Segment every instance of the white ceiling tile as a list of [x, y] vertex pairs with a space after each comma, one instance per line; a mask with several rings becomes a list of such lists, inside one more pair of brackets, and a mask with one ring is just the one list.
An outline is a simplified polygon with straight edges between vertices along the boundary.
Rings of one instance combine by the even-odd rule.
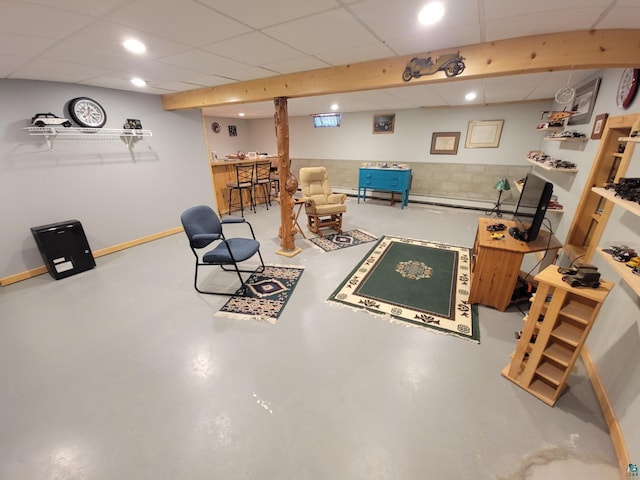
[[51, 2], [51, 0], [29, 0], [29, 3], [38, 4], [44, 6], [50, 7], [54, 6], [59, 9], [69, 11], [86, 14], [92, 16], [101, 16], [127, 4], [132, 0], [101, 0], [98, 2], [89, 2], [86, 0], [55, 0], [55, 2]]
[[437, 29], [428, 33], [397, 38], [388, 40], [387, 43], [398, 55], [413, 55], [422, 52], [426, 52], [436, 50], [444, 50], [449, 49], [453, 51], [461, 46], [481, 43], [481, 33], [478, 25], [467, 25], [448, 29]]
[[599, 13], [598, 9], [582, 9], [578, 11], [574, 10], [567, 10], [560, 12], [553, 12], [533, 13], [515, 17], [511, 17], [500, 20], [487, 21], [485, 29], [486, 41], [492, 41], [539, 34], [556, 32], [566, 30], [567, 18], [571, 18], [572, 30], [588, 30], [598, 17]]
[[119, 53], [125, 52], [123, 45], [124, 41], [130, 38], [136, 38], [146, 45], [147, 51], [141, 55], [129, 54], [134, 58], [144, 61], [189, 50], [191, 48], [181, 43], [175, 42], [153, 34], [144, 32], [133, 28], [108, 21], [96, 21], [89, 26], [81, 30], [65, 39], [62, 44], [66, 43], [78, 45], [95, 45], [101, 49]]
[[201, 50], [197, 49], [193, 49], [179, 54], [165, 57], [160, 60], [163, 63], [191, 70], [191, 71], [209, 74], [216, 74], [225, 76], [233, 72], [247, 68], [248, 65]]
[[328, 52], [318, 53], [316, 56], [320, 59], [332, 65], [340, 65], [363, 62], [370, 60], [392, 57], [393, 53], [387, 46], [379, 42], [373, 44], [340, 49]]
[[267, 36], [259, 32], [254, 32], [243, 35], [202, 47], [205, 50], [229, 58], [252, 65], [261, 66], [271, 63], [289, 60], [299, 57], [301, 52]]
[[640, 23], [640, 2], [636, 0], [634, 6], [617, 6], [609, 11], [607, 15], [595, 26], [599, 29], [620, 28], [625, 28], [634, 29], [639, 27]]
[[106, 16], [113, 21], [143, 31], [156, 33], [169, 39], [192, 46], [200, 46], [250, 31], [249, 28], [200, 4], [190, 1], [152, 0], [136, 0], [130, 4]]
[[330, 65], [312, 56], [305, 56], [303, 57], [299, 57], [291, 60], [264, 65], [264, 67], [270, 70], [278, 72], [283, 74], [288, 73], [292, 73], [328, 67]]
[[44, 38], [55, 39], [60, 39], [82, 28], [94, 20], [93, 17], [73, 12], [61, 10], [47, 6], [5, 1], [1, 3], [0, 32], [7, 34], [23, 35], [28, 34]]
[[199, 0], [199, 2], [236, 19], [241, 22], [254, 28], [262, 29], [268, 26], [284, 23], [291, 20], [321, 12], [340, 6], [335, 0], [315, 0], [311, 1], [291, 0]]
[[118, 53], [102, 50], [96, 46], [87, 44], [83, 45], [75, 44], [63, 43], [52, 48], [43, 53], [41, 57], [46, 59], [72, 63], [82, 59], [83, 63], [93, 66], [111, 69], [122, 69], [140, 62], [140, 60], [124, 52]]
[[18, 78], [40, 80], [47, 80], [73, 83], [83, 81], [95, 77], [106, 74], [109, 70], [102, 68], [79, 64], [42, 59], [36, 59], [21, 67], [10, 75], [10, 78]]
[[375, 43], [376, 38], [351, 16], [342, 10], [334, 10], [328, 12], [297, 20], [281, 25], [265, 29], [265, 33], [306, 53], [314, 54]]
[[18, 34], [0, 33], [0, 55], [20, 55], [33, 56], [39, 54], [48, 48], [51, 43], [50, 41], [44, 38]]
[[564, 17], [572, 11], [582, 10], [586, 8], [593, 9], [601, 11], [609, 6], [612, 0], [564, 0], [560, 2], [557, 0], [541, 0], [521, 2], [510, 0], [484, 0], [484, 12], [486, 21], [511, 17], [524, 16], [539, 13], [545, 13], [549, 15], [559, 15]]
[[235, 71], [229, 72], [228, 77], [236, 80], [243, 81], [252, 80], [260, 78], [264, 78], [272, 76], [277, 75], [277, 73], [269, 71], [259, 67], [248, 67], [250, 68], [245, 68]]
[[12, 73], [13, 73], [25, 64], [29, 62], [30, 58], [25, 56], [15, 55], [8, 55], [0, 53], [0, 78], [9, 78]]

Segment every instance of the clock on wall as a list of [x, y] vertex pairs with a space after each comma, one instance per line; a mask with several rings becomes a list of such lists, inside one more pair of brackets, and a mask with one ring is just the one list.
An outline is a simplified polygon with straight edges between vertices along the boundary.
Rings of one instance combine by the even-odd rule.
[[637, 92], [640, 69], [628, 68], [623, 71], [618, 87], [616, 99], [618, 106], [624, 109], [628, 108], [632, 102]]
[[96, 101], [87, 97], [78, 97], [71, 100], [68, 107], [69, 114], [76, 124], [82, 127], [95, 128], [100, 128], [105, 125], [107, 117], [104, 108]]
[[211, 128], [214, 133], [219, 133], [221, 129], [220, 125], [218, 122], [214, 122], [211, 124]]

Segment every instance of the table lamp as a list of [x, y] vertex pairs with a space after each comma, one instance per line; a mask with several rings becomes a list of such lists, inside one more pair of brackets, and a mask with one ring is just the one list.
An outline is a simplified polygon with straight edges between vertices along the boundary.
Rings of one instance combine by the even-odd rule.
[[502, 213], [500, 209], [501, 196], [503, 191], [507, 191], [511, 189], [508, 179], [505, 177], [501, 177], [496, 183], [493, 187], [496, 190], [498, 190], [499, 194], [496, 202], [494, 206], [490, 211], [486, 212], [487, 215], [492, 215], [494, 212], [498, 218], [502, 217]]

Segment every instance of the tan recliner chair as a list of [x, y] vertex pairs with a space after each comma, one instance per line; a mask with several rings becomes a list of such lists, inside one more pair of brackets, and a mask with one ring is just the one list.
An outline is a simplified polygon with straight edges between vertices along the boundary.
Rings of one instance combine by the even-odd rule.
[[321, 228], [331, 228], [335, 230], [339, 233], [342, 233], [342, 216], [346, 209], [345, 203], [346, 199], [346, 194], [334, 194], [330, 184], [326, 168], [322, 167], [305, 167], [300, 169], [299, 175], [300, 179], [299, 183], [305, 203], [305, 209], [308, 221], [308, 229], [312, 232], [322, 236]]

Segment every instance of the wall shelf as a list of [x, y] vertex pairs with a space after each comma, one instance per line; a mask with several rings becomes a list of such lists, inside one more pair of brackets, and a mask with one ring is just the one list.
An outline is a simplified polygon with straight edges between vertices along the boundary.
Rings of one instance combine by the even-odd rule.
[[640, 216], [640, 204], [622, 198], [615, 195], [615, 192], [601, 187], [592, 187], [592, 191], [617, 205], [618, 205], [638, 216]]
[[578, 169], [576, 168], [558, 168], [547, 165], [541, 162], [536, 161], [526, 157], [526, 160], [531, 163], [537, 166], [546, 170], [553, 171], [555, 171], [567, 173], [573, 173], [578, 171]]
[[550, 141], [571, 142], [575, 143], [580, 142], [585, 142], [589, 139], [586, 137], [558, 137], [546, 136], [548, 137], [544, 137], [544, 140]]
[[99, 140], [117, 138], [122, 139], [127, 145], [129, 149], [139, 140], [143, 138], [152, 136], [151, 130], [135, 129], [86, 128], [76, 127], [63, 127], [59, 126], [39, 127], [25, 127], [31, 136], [39, 136], [44, 137], [50, 151], [53, 149], [53, 143], [55, 139], [84, 140]]

